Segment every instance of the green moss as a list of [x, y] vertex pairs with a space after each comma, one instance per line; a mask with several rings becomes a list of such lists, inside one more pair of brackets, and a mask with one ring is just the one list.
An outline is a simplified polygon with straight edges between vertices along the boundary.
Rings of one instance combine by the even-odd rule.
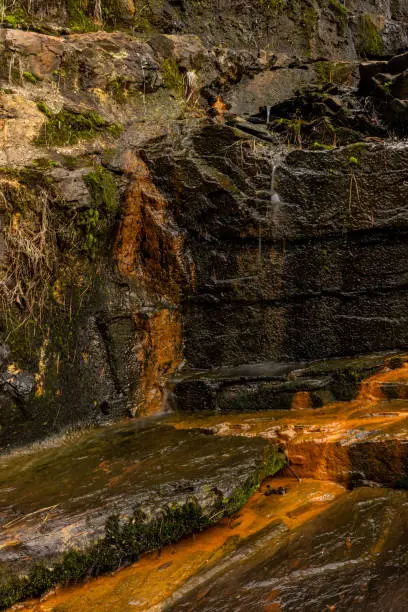
[[128, 84], [126, 80], [122, 77], [118, 77], [109, 82], [106, 89], [115, 100], [120, 103], [124, 103], [127, 99], [129, 94], [128, 89]]
[[358, 158], [354, 156], [349, 156], [348, 161], [349, 164], [352, 165], [358, 166], [359, 164]]
[[264, 479], [275, 474], [284, 467], [286, 460], [285, 456], [281, 453], [279, 453], [275, 447], [271, 447], [264, 459], [264, 463], [262, 469], [255, 472], [249, 477], [242, 487], [237, 489], [229, 499], [223, 499], [222, 502], [225, 516], [230, 516], [237, 512], [256, 491], [257, 491]]
[[82, 250], [94, 259], [99, 245], [101, 244], [106, 237], [117, 212], [119, 201], [116, 183], [111, 173], [102, 166], [96, 166], [93, 171], [84, 177], [92, 198], [92, 208], [86, 210], [80, 213], [78, 224], [82, 228], [84, 235], [82, 246]]
[[183, 76], [180, 71], [179, 67], [177, 63], [174, 59], [168, 59], [164, 60], [161, 66], [161, 69], [166, 86], [174, 91], [180, 98], [183, 94], [184, 84]]
[[360, 16], [357, 29], [360, 42], [360, 46], [359, 50], [362, 55], [371, 56], [381, 56], [384, 51], [384, 46], [382, 38], [377, 28], [370, 15], [364, 14]]
[[301, 23], [302, 23], [306, 36], [310, 42], [317, 28], [319, 16], [317, 11], [314, 6], [310, 6], [303, 10]]
[[24, 11], [20, 6], [14, 10], [5, 14], [3, 18], [2, 23], [7, 27], [14, 28], [23, 27], [27, 27], [27, 17]]
[[27, 81], [33, 84], [37, 84], [40, 80], [33, 74], [30, 72], [26, 71], [24, 72], [23, 73], [23, 78]]
[[34, 165], [38, 168], [46, 169], [51, 168], [58, 167], [59, 165], [58, 163], [48, 158], [42, 157], [43, 158], [38, 158], [33, 160], [33, 165]]
[[316, 141], [315, 141], [310, 147], [311, 150], [316, 151], [321, 151], [325, 150], [327, 151], [332, 150], [336, 147], [333, 145], [324, 144]]
[[[159, 549], [166, 545], [176, 542], [185, 536], [202, 530], [214, 524], [224, 516], [232, 514], [241, 507], [259, 486], [264, 478], [277, 472], [284, 464], [286, 460], [283, 454], [278, 452], [277, 446], [268, 446], [257, 470], [229, 499], [221, 498], [211, 513], [205, 512], [193, 498], [183, 505], [171, 504], [160, 515], [148, 518], [140, 508], [136, 508], [131, 516], [126, 520], [120, 520], [118, 516], [110, 516], [106, 523], [104, 536], [84, 550], [73, 550], [66, 552], [60, 561], [52, 563], [47, 566], [38, 562], [29, 572], [27, 576], [11, 578], [8, 583], [0, 587], [0, 607], [8, 607], [21, 600], [40, 596], [56, 584], [67, 584], [116, 570], [124, 564], [134, 562], [146, 551]], [[47, 460], [40, 462], [39, 469], [48, 469], [49, 465]]]
[[54, 115], [48, 108], [44, 102], [39, 102], [37, 106], [48, 117], [49, 121], [43, 127], [39, 136], [35, 141], [35, 144], [49, 146], [63, 146], [76, 144], [80, 139], [89, 140], [100, 134], [108, 133], [117, 138], [122, 131], [122, 127], [116, 124], [110, 124], [93, 111], [82, 114], [63, 109], [58, 113]]
[[339, 29], [342, 34], [344, 33], [348, 23], [348, 15], [346, 7], [337, 0], [329, 0], [329, 7], [335, 16], [336, 16], [338, 25], [339, 25]]
[[323, 61], [314, 63], [314, 68], [320, 83], [325, 84], [329, 83], [342, 84], [346, 82], [350, 78], [353, 68], [351, 64], [347, 62], [330, 62]]
[[107, 213], [115, 214], [118, 206], [118, 197], [116, 183], [111, 173], [102, 166], [97, 166], [94, 171], [85, 176], [84, 179], [90, 191], [93, 202], [97, 208], [103, 207]]
[[49, 118], [53, 118], [53, 114], [44, 101], [39, 101], [37, 104], [37, 108], [42, 112]]
[[347, 149], [349, 152], [360, 153], [366, 150], [368, 146], [367, 143], [363, 142], [357, 142], [348, 146]]
[[122, 525], [117, 515], [110, 517], [105, 525], [105, 537], [85, 551], [73, 550], [66, 553], [60, 562], [49, 568], [40, 563], [35, 565], [26, 577], [16, 577], [0, 587], [0, 608], [7, 608], [19, 601], [40, 596], [56, 584], [65, 584], [118, 569], [124, 563], [136, 561], [143, 552], [160, 548], [196, 531], [200, 531], [211, 523], [195, 502], [190, 502], [180, 507], [169, 507], [162, 515], [147, 523], [146, 518], [140, 510], [136, 510], [131, 518]]

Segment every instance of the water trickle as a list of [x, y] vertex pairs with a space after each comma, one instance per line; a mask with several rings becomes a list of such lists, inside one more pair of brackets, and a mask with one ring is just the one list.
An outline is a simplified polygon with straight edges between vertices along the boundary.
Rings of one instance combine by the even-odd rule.
[[276, 188], [276, 172], [280, 165], [283, 157], [281, 153], [277, 154], [279, 155], [274, 155], [271, 159], [271, 164], [272, 168], [271, 173], [270, 198], [270, 203], [267, 208], [266, 216], [271, 218], [274, 225], [276, 228], [279, 224], [279, 216], [281, 200]]
[[266, 122], [268, 125], [270, 121], [271, 106], [266, 106], [267, 117]]

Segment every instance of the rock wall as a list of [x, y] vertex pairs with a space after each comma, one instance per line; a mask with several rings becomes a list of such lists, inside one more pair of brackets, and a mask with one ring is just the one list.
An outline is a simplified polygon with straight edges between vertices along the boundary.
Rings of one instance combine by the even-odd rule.
[[[121, 417], [155, 413], [165, 408], [168, 378], [183, 365], [202, 368], [277, 360], [309, 359], [403, 347], [406, 343], [405, 292], [406, 145], [391, 140], [389, 106], [405, 109], [404, 66], [396, 68], [389, 57], [407, 48], [408, 10], [404, 2], [325, 1], [241, 2], [203, 0], [199, 2], [102, 3], [50, 2], [5, 4], [0, 32], [0, 265], [1, 271], [0, 446], [15, 446], [70, 427]], [[365, 91], [356, 92], [362, 60], [366, 67]], [[320, 92], [312, 104], [298, 92], [311, 87]], [[341, 125], [323, 134], [328, 117]], [[317, 130], [313, 120], [316, 113], [321, 120]], [[266, 125], [272, 108], [273, 127]]]

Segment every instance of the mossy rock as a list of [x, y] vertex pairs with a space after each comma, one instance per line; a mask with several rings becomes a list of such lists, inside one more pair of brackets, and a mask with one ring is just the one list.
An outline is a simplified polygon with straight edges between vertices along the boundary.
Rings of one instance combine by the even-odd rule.
[[38, 102], [38, 108], [47, 116], [48, 121], [43, 127], [40, 134], [35, 141], [35, 144], [42, 146], [67, 146], [76, 144], [79, 140], [89, 140], [94, 138], [99, 135], [114, 137], [118, 137], [122, 131], [122, 127], [117, 124], [112, 124], [106, 121], [93, 111], [86, 113], [79, 113], [64, 109], [57, 114], [53, 114], [44, 102]]
[[[134, 423], [112, 426], [83, 434], [77, 440], [59, 444], [57, 448], [46, 448], [27, 456], [14, 456], [1, 458], [1, 488], [8, 491], [7, 507], [14, 508], [4, 521], [0, 542], [21, 541], [18, 545], [11, 544], [0, 548], [0, 607], [6, 607], [25, 598], [38, 596], [58, 583], [67, 583], [116, 569], [123, 564], [137, 560], [141, 553], [161, 547], [195, 531], [199, 531], [238, 510], [265, 478], [282, 468], [286, 459], [276, 448], [260, 438], [221, 438], [204, 434], [198, 430], [183, 431], [160, 425]], [[42, 537], [38, 540], [37, 529], [41, 523]], [[23, 552], [27, 545], [30, 549], [30, 558]]]
[[384, 43], [377, 27], [369, 13], [360, 15], [357, 23], [358, 47], [359, 53], [364, 56], [373, 57], [383, 56], [384, 52]]

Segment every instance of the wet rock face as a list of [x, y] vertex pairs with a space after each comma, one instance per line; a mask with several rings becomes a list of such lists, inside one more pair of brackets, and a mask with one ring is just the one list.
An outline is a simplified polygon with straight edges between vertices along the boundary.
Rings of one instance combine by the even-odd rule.
[[[200, 372], [185, 370], [172, 377], [172, 390], [174, 406], [180, 411], [197, 412], [246, 412], [268, 410], [283, 410], [293, 408], [318, 408], [336, 401], [348, 401], [356, 398], [362, 381], [377, 372], [390, 371], [393, 357], [399, 360], [398, 356], [394, 354], [373, 355], [352, 359], [333, 359], [320, 362], [302, 363], [285, 363], [267, 362], [230, 368], [224, 367]], [[384, 384], [383, 391], [387, 398], [401, 398], [401, 388], [399, 384], [392, 381]]]
[[186, 228], [188, 238], [186, 244], [192, 253], [196, 276], [195, 291], [185, 290], [183, 310], [186, 358], [194, 368], [275, 360], [279, 361], [309, 359], [403, 347], [407, 341], [405, 318], [405, 267], [407, 214], [404, 203], [407, 199], [407, 149], [405, 144], [373, 144], [369, 142], [331, 151], [294, 151], [281, 161], [274, 161], [267, 145], [244, 138], [226, 126], [212, 126], [194, 134], [185, 153], [178, 158], [176, 166], [169, 156], [154, 159], [152, 166], [159, 186], [168, 195], [178, 226]]
[[[382, 145], [326, 152], [325, 146], [343, 145], [369, 136], [385, 136], [384, 125], [368, 127], [363, 104], [345, 106], [342, 91], [355, 84], [360, 58], [376, 61], [369, 79], [391, 72], [393, 105], [405, 103], [403, 54], [389, 62], [389, 56], [406, 45], [406, 8], [403, 2], [349, 2], [347, 8], [336, 2], [239, 3], [207, 0], [201, 2], [115, 3], [98, 15], [98, 3], [18, 2], [7, 8], [0, 36], [0, 126], [1, 134], [0, 265], [10, 271], [12, 233], [25, 229], [42, 237], [42, 217], [49, 219], [47, 239], [54, 263], [36, 267], [51, 272], [41, 287], [48, 297], [43, 319], [28, 308], [24, 286], [14, 277], [4, 285], [13, 317], [1, 323], [2, 338], [12, 351], [1, 372], [0, 447], [19, 445], [76, 423], [98, 423], [110, 418], [154, 414], [167, 406], [167, 380], [183, 363], [195, 367], [309, 359], [394, 348], [406, 344], [404, 316], [405, 240], [405, 149]], [[296, 131], [297, 88], [325, 85], [307, 106], [308, 139], [297, 136], [289, 142], [297, 148], [317, 143], [323, 152], [275, 150], [273, 146], [282, 144], [284, 130], [270, 129], [283, 119]], [[324, 380], [294, 391], [313, 394], [313, 405], [320, 404], [327, 391]], [[327, 116], [342, 122], [346, 135], [324, 136]], [[275, 387], [267, 382], [261, 390], [253, 386], [254, 397], [275, 397]], [[226, 408], [240, 401], [239, 389], [231, 388], [222, 401]], [[18, 324], [41, 319], [33, 338]], [[278, 394], [286, 407], [291, 402], [292, 392], [285, 384]], [[265, 126], [272, 105], [280, 116]], [[319, 131], [312, 120], [322, 109]], [[29, 206], [20, 201], [30, 191]], [[25, 253], [24, 265], [34, 277]]]
[[328, 609], [345, 610], [349, 609], [368, 610], [388, 609], [396, 612], [404, 609], [407, 592], [407, 570], [403, 542], [407, 535], [406, 510], [407, 492], [361, 488], [341, 498], [314, 520], [299, 528], [286, 541], [284, 537], [276, 549], [270, 542], [247, 556], [244, 564], [237, 562], [221, 575], [201, 583], [199, 588], [171, 606], [171, 610], [191, 610], [198, 605], [202, 611], [221, 610], [273, 609], [277, 607], [295, 611], [300, 607], [304, 610]]
[[406, 134], [406, 126], [408, 114], [408, 53], [404, 53], [394, 57], [389, 61], [367, 63], [363, 63], [360, 67], [360, 88], [361, 92], [372, 96], [379, 112], [393, 129], [398, 133], [402, 134]]

